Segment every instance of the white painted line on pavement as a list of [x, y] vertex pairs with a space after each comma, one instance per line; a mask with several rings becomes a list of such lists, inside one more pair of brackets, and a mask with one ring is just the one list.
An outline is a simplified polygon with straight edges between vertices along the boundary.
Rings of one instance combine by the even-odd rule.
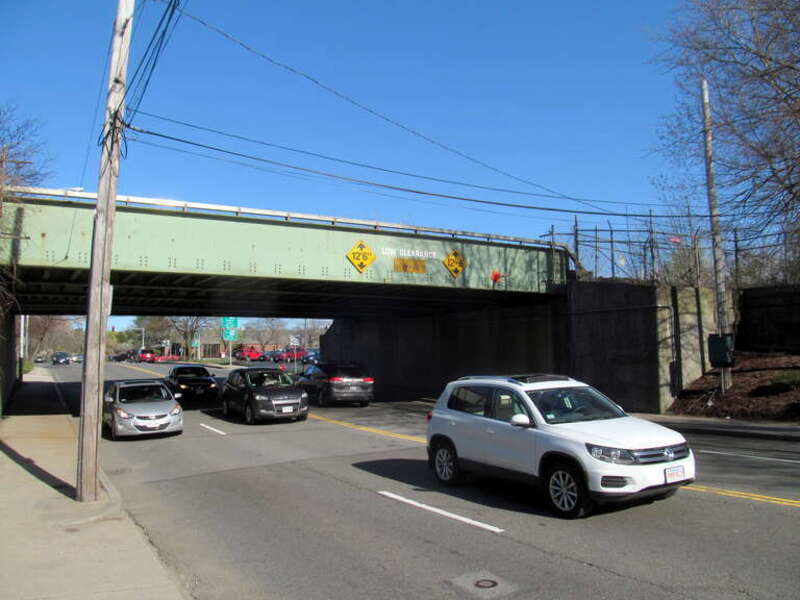
[[767, 457], [763, 457], [754, 455], [731, 453], [727, 452], [704, 450], [695, 450], [696, 453], [714, 454], [719, 455], [731, 456], [756, 460], [772, 461], [777, 462], [783, 462], [796, 464], [800, 464], [800, 460], [786, 459]]
[[452, 519], [495, 533], [503, 533], [503, 529], [477, 521], [437, 508], [405, 498], [387, 491], [378, 491], [379, 494], [394, 500], [402, 502], [421, 509], [426, 510], [445, 517]]
[[200, 426], [219, 434], [224, 436], [228, 434], [227, 433], [207, 425], [200, 423]]

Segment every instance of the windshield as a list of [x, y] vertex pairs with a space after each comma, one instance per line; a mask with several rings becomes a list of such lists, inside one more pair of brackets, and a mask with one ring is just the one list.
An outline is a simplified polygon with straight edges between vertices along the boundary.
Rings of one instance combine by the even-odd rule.
[[252, 387], [256, 387], [280, 385], [292, 385], [293, 383], [289, 376], [279, 371], [257, 371], [245, 373], [248, 384]]
[[183, 367], [175, 370], [176, 376], [207, 377], [211, 376], [205, 368], [201, 367]]
[[119, 402], [125, 404], [151, 402], [158, 402], [171, 399], [169, 391], [162, 385], [144, 385], [140, 386], [122, 387], [119, 392]]
[[554, 424], [580, 422], [625, 417], [625, 413], [614, 403], [608, 398], [593, 388], [587, 387], [561, 388], [527, 392], [529, 396], [542, 416], [548, 424]]

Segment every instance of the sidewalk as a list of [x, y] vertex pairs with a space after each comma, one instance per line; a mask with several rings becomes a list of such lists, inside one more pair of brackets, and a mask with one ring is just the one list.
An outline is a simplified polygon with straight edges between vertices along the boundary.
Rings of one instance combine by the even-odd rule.
[[77, 451], [77, 423], [64, 408], [62, 415], [50, 405], [45, 406], [41, 399], [54, 395], [53, 384], [43, 369], [34, 369], [19, 388], [9, 404], [9, 414], [0, 420], [0, 500], [0, 539], [0, 599], [29, 600], [89, 600], [93, 599], [134, 600], [180, 600], [185, 598], [178, 583], [162, 563], [140, 529], [122, 509], [120, 497], [105, 476], [101, 476], [101, 499], [93, 504], [74, 501]]

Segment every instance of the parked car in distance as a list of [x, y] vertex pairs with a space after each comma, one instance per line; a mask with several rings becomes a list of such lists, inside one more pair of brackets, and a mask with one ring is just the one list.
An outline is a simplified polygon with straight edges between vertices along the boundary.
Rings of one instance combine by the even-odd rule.
[[179, 433], [183, 431], [183, 410], [177, 399], [181, 397], [180, 393], [173, 394], [164, 382], [159, 380], [124, 380], [113, 383], [105, 393], [103, 407], [103, 425], [109, 432], [111, 439], [115, 440], [121, 437], [132, 436], [142, 436], [159, 433]]
[[138, 351], [135, 355], [135, 362], [145, 362], [152, 363], [156, 362], [156, 354], [151, 348], [145, 348]]
[[440, 482], [450, 485], [458, 482], [465, 471], [487, 471], [495, 475], [531, 481], [541, 486], [553, 512], [564, 519], [589, 515], [595, 503], [618, 502], [644, 498], [662, 499], [671, 496], [679, 487], [692, 482], [695, 476], [694, 456], [685, 439], [679, 433], [648, 421], [627, 415], [621, 407], [587, 384], [559, 375], [534, 374], [518, 376], [468, 376], [448, 383], [428, 417], [427, 445], [429, 465]]
[[65, 352], [55, 352], [52, 356], [52, 365], [70, 365], [70, 355]]
[[293, 419], [299, 421], [306, 420], [308, 413], [308, 396], [303, 389], [295, 385], [291, 378], [280, 369], [273, 367], [252, 367], [231, 371], [225, 383], [221, 399], [223, 416], [228, 417], [234, 413], [242, 415], [247, 424], [254, 424], [258, 421], [268, 419]]
[[42, 363], [46, 362], [46, 356], [41, 354], [34, 357], [34, 363]]
[[297, 346], [290, 346], [276, 352], [273, 356], [273, 362], [281, 362], [300, 361], [307, 353], [305, 348]]
[[122, 362], [128, 360], [130, 356], [129, 352], [125, 351], [127, 352], [121, 352], [110, 356], [110, 360], [116, 362]]
[[84, 355], [82, 354], [74, 354], [72, 355], [71, 356], [71, 361], [74, 362], [78, 363], [82, 363], [84, 359]]
[[203, 365], [175, 365], [169, 372], [166, 378], [167, 382], [173, 390], [181, 393], [185, 398], [189, 396], [195, 397], [204, 396], [215, 396], [219, 393], [219, 388], [215, 378], [211, 374]]
[[304, 364], [317, 364], [320, 362], [320, 358], [319, 351], [311, 350], [306, 355], [302, 357], [301, 362]]
[[233, 358], [240, 360], [246, 361], [259, 360], [262, 355], [262, 353], [257, 350], [252, 346], [239, 346], [233, 350], [232, 354]]
[[361, 406], [367, 406], [373, 399], [374, 380], [361, 365], [350, 363], [344, 363], [326, 362], [308, 366], [298, 378], [297, 383], [321, 406], [339, 403], [357, 403]]

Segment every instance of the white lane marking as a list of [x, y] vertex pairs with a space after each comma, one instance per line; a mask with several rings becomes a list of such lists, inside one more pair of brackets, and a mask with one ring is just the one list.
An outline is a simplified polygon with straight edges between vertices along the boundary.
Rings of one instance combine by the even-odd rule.
[[743, 454], [731, 453], [718, 451], [700, 450], [695, 450], [695, 452], [700, 453], [721, 455], [738, 457], [743, 458], [747, 458], [755, 460], [759, 460], [781, 462], [800, 464], [800, 460], [784, 459]]
[[212, 431], [221, 435], [227, 435], [227, 433], [209, 426], [202, 423], [200, 423], [200, 426]]
[[394, 500], [405, 503], [418, 508], [432, 512], [439, 515], [465, 523], [494, 533], [501, 533], [505, 530], [477, 521], [437, 508], [405, 498], [387, 491], [378, 491], [379, 494]]

